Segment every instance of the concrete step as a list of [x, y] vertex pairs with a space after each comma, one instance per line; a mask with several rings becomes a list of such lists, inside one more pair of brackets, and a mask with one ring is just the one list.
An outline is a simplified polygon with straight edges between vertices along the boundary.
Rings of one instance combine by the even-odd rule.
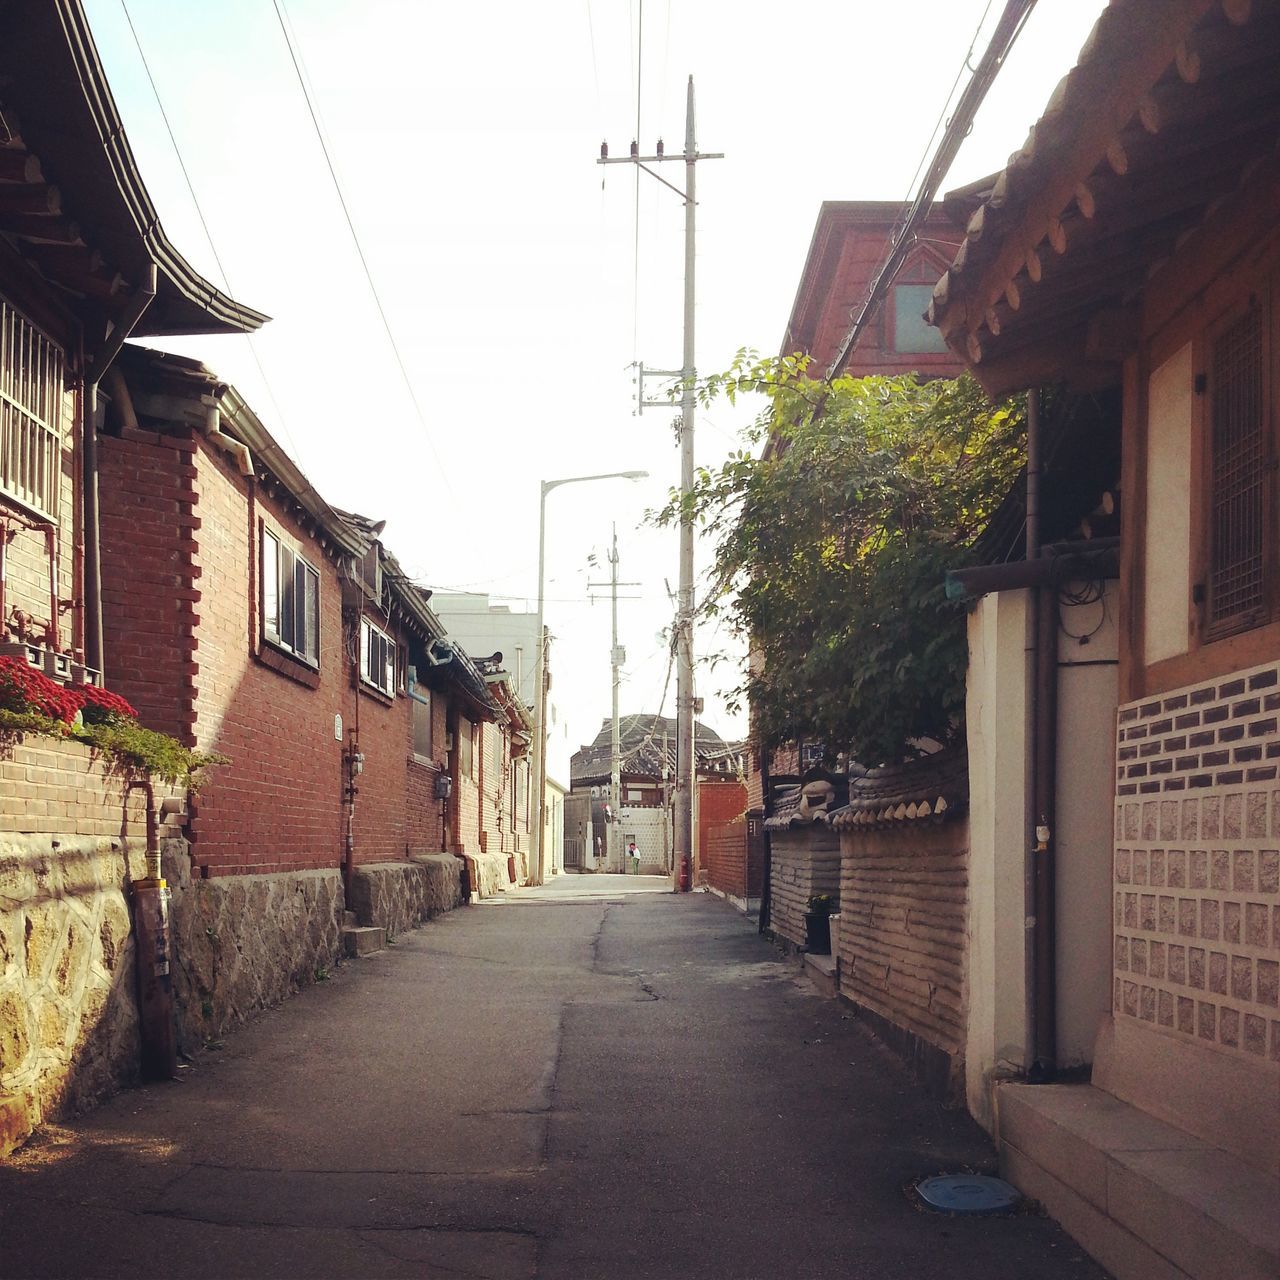
[[803, 971], [820, 993], [830, 998], [838, 995], [837, 963], [834, 956], [805, 953], [803, 957]]
[[1280, 1180], [1089, 1085], [1005, 1085], [996, 1091], [1001, 1168], [1005, 1178], [1035, 1199], [1095, 1258], [1120, 1280], [1272, 1280], [1280, 1273]]
[[346, 926], [342, 930], [344, 952], [349, 958], [362, 957], [383, 950], [386, 946], [386, 928], [370, 926]]

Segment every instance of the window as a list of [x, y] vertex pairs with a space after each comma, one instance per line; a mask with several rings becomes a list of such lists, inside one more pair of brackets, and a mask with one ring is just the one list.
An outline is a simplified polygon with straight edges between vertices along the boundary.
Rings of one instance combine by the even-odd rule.
[[421, 690], [415, 685], [410, 689], [413, 751], [417, 757], [430, 758], [433, 753], [433, 731], [432, 720], [433, 710], [429, 691]]
[[57, 515], [61, 470], [61, 413], [64, 373], [62, 351], [7, 303], [0, 298], [0, 490], [50, 518]]
[[929, 325], [924, 318], [932, 297], [933, 286], [929, 284], [899, 284], [893, 288], [893, 350], [902, 354], [946, 353], [947, 347], [940, 330]]
[[361, 658], [360, 663], [361, 679], [389, 697], [394, 697], [396, 686], [396, 643], [380, 629], [367, 619], [361, 619]]
[[458, 722], [458, 737], [459, 767], [462, 775], [469, 778], [474, 777], [474, 726], [466, 717], [460, 716]]
[[1266, 600], [1268, 493], [1271, 460], [1264, 403], [1264, 333], [1262, 308], [1254, 304], [1223, 328], [1212, 341], [1210, 362], [1209, 481], [1209, 630], [1214, 637], [1251, 627], [1265, 620]]
[[262, 626], [265, 639], [315, 668], [319, 666], [319, 575], [316, 569], [287, 546], [270, 530], [264, 529], [262, 535]]

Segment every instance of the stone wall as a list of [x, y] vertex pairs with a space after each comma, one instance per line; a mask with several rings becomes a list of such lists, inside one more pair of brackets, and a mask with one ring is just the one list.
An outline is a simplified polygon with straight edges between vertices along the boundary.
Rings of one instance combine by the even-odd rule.
[[343, 886], [338, 868], [193, 880], [185, 843], [167, 840], [162, 847], [164, 871], [171, 888], [171, 926], [174, 985], [180, 1049], [189, 1053], [263, 1009], [275, 1005], [335, 967], [339, 957]]
[[771, 860], [769, 924], [774, 933], [794, 945], [803, 945], [806, 934], [803, 917], [810, 897], [819, 894], [840, 895], [840, 837], [824, 822], [805, 826], [770, 831]]
[[369, 864], [356, 867], [353, 878], [351, 909], [356, 911], [360, 924], [385, 928], [389, 935], [403, 933], [432, 918], [459, 905], [461, 901], [461, 860], [451, 854], [420, 855], [406, 862]]
[[126, 806], [122, 780], [109, 775], [84, 745], [28, 736], [0, 739], [0, 1156], [25, 1139], [36, 1124], [81, 1110], [132, 1080], [138, 1072], [139, 1050], [133, 942], [128, 894], [129, 881], [144, 874], [145, 812], [142, 794], [136, 791]]

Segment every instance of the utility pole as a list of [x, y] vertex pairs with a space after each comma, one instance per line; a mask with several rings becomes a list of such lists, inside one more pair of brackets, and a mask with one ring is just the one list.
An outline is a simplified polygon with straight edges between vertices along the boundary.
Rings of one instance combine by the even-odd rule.
[[[608, 558], [611, 567], [609, 584], [611, 600], [612, 631], [611, 645], [612, 708], [609, 802], [614, 820], [606, 826], [606, 866], [613, 868], [616, 854], [620, 869], [625, 869], [619, 849], [618, 825], [621, 820], [621, 753], [619, 704], [621, 669], [626, 659], [625, 648], [618, 643], [618, 586], [639, 586], [639, 583], [620, 583], [618, 579], [619, 556], [615, 523], [612, 529], [612, 543]], [[606, 584], [588, 583], [589, 587], [602, 586]]]
[[[694, 484], [694, 416], [696, 403], [695, 312], [696, 167], [699, 160], [724, 158], [722, 153], [698, 153], [696, 142], [694, 84], [690, 74], [687, 87], [685, 144], [682, 156], [666, 156], [660, 141], [654, 156], [639, 156], [638, 142], [632, 142], [629, 156], [610, 160], [606, 144], [602, 144], [599, 164], [632, 163], [683, 198], [685, 211], [684, 306], [681, 409], [679, 432], [681, 456], [681, 495], [686, 505]], [[695, 705], [693, 678], [694, 562], [694, 528], [687, 505], [681, 516], [676, 627], [677, 712], [676, 773], [673, 819], [675, 889], [685, 892], [692, 887], [693, 795], [696, 782], [696, 761], [694, 745]], [[646, 166], [678, 158], [685, 162], [686, 184], [683, 192]], [[640, 405], [671, 407], [668, 401], [645, 401], [644, 376], [675, 376], [673, 372], [640, 368]]]

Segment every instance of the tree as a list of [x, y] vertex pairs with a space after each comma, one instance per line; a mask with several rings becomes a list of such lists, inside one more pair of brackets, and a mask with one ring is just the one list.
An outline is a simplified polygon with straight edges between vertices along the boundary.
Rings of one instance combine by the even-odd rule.
[[1023, 415], [1015, 403], [991, 403], [971, 378], [919, 382], [913, 377], [840, 378], [827, 385], [806, 378], [804, 357], [764, 360], [741, 351], [732, 368], [698, 387], [703, 402], [761, 390], [769, 403], [747, 434], [749, 444], [716, 469], [702, 469], [684, 507], [677, 492], [656, 520], [673, 524], [685, 509], [715, 541], [705, 613], [725, 612], [753, 649], [751, 671], [731, 696], [750, 698], [755, 732], [764, 750], [800, 737], [819, 739], [870, 766], [913, 755], [922, 740], [950, 741], [962, 731], [966, 652], [965, 605], [945, 598], [945, 572], [970, 562], [973, 541], [1008, 490], [1022, 463]]

